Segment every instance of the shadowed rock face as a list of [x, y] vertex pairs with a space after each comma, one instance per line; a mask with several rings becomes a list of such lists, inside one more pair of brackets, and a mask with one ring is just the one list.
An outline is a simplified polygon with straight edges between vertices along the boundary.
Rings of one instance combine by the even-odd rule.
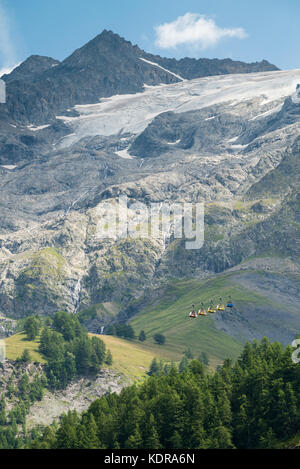
[[212, 151], [221, 146], [225, 138], [228, 140], [243, 132], [245, 125], [242, 119], [238, 116], [227, 114], [216, 116], [212, 118], [207, 117], [207, 111], [193, 111], [181, 114], [169, 113], [162, 114], [155, 118], [149, 126], [134, 141], [129, 150], [131, 154], [140, 157], [155, 157], [168, 152], [173, 148], [177, 150]]
[[[151, 85], [156, 85], [160, 83], [171, 83], [179, 81], [173, 75], [158, 68], [154, 68], [139, 59], [141, 52], [139, 48], [110, 32], [105, 31], [55, 67], [48, 67], [34, 66], [34, 59], [28, 59], [27, 64], [23, 63], [23, 70], [14, 71], [11, 78], [6, 76], [8, 100], [7, 105], [10, 116], [17, 121], [36, 123], [44, 123], [54, 119], [56, 115], [62, 113], [76, 104], [95, 103], [101, 98], [116, 94], [133, 93], [143, 90], [144, 84]], [[32, 82], [27, 81], [29, 76]], [[34, 69], [37, 73], [32, 73]]]
[[[153, 57], [111, 31], [104, 30], [101, 34], [60, 63], [51, 58], [35, 56], [29, 58], [9, 75], [3, 77], [7, 83], [7, 111], [14, 120], [38, 124], [47, 122], [54, 119], [57, 114], [65, 112], [68, 108], [78, 104], [96, 103], [101, 98], [118, 94], [135, 93], [143, 91], [145, 85], [153, 85], [174, 83], [181, 81], [173, 73], [178, 68], [185, 78], [193, 78], [210, 75], [277, 70], [277, 68], [264, 61], [259, 64], [245, 64], [241, 62], [208, 60], [193, 62], [192, 72], [190, 72], [190, 59], [177, 65], [175, 58], [171, 60], [169, 72], [139, 59], [146, 56], [149, 60]], [[1, 109], [0, 114], [5, 117], [5, 109]], [[160, 63], [165, 64], [166, 59], [160, 58]]]
[[163, 58], [159, 56], [154, 56], [150, 54], [146, 54], [143, 56], [170, 70], [186, 79], [193, 79], [201, 77], [240, 73], [256, 73], [266, 71], [280, 70], [274, 65], [265, 60], [253, 63], [246, 63], [239, 61], [234, 61], [231, 59], [200, 59], [186, 58], [178, 60], [169, 58]]
[[[249, 318], [237, 316], [232, 322], [220, 321], [215, 324], [231, 335], [251, 338], [258, 334], [257, 317], [264, 315], [261, 334], [288, 341], [297, 327], [297, 313], [288, 296], [282, 291], [276, 301], [289, 302], [282, 329], [276, 329], [278, 310], [269, 300], [276, 292], [282, 275], [286, 291], [295, 292], [298, 287], [300, 271], [299, 224], [299, 105], [295, 99], [294, 81], [300, 79], [300, 72], [295, 71], [213, 77], [188, 81], [196, 76], [269, 70], [273, 68], [267, 63], [249, 65], [230, 61], [205, 61], [162, 59], [145, 53], [113, 33], [106, 31], [60, 63], [50, 58], [31, 57], [5, 79], [8, 87], [8, 105], [0, 107], [0, 229], [0, 312], [16, 318], [35, 313], [50, 315], [59, 310], [84, 311], [91, 307], [97, 318], [88, 317], [98, 328], [110, 320], [110, 313], [100, 305], [111, 303], [123, 319], [145, 306], [155, 291], [166, 286], [170, 279], [209, 278], [234, 272], [235, 280], [255, 291], [261, 290], [260, 269], [271, 273], [265, 284], [265, 302], [259, 305], [249, 304]], [[205, 244], [199, 251], [186, 251], [183, 239], [134, 239], [101, 240], [94, 236], [100, 219], [99, 206], [103, 200], [116, 201], [120, 195], [127, 195], [129, 202], [205, 202]], [[144, 89], [144, 85], [165, 85]]]
[[1, 77], [7, 84], [15, 80], [21, 80], [19, 81], [30, 80], [35, 79], [36, 76], [50, 69], [55, 66], [57, 66], [60, 62], [52, 58], [35, 55], [32, 55], [17, 67], [9, 74]]

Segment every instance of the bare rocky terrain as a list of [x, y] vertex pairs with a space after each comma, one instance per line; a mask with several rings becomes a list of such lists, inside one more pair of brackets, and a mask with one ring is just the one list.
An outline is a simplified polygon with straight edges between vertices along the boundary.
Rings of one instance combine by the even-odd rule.
[[102, 370], [96, 377], [91, 379], [85, 378], [81, 378], [74, 381], [65, 389], [61, 391], [47, 392], [41, 402], [36, 402], [31, 408], [26, 421], [28, 430], [39, 425], [46, 426], [51, 424], [55, 421], [59, 421], [60, 416], [71, 411], [76, 410], [79, 414], [88, 409], [92, 402], [99, 398], [107, 393], [118, 393], [126, 386], [130, 384], [124, 377], [117, 374], [111, 370]]
[[[63, 390], [51, 392], [45, 389], [43, 399], [35, 402], [30, 408], [29, 412], [26, 416], [26, 426], [27, 430], [40, 425], [45, 426], [52, 424], [54, 421], [58, 421], [61, 415], [70, 411], [75, 410], [81, 413], [89, 408], [90, 404], [95, 400], [108, 393], [118, 393], [126, 386], [130, 384], [126, 377], [117, 373], [109, 368], [105, 368], [95, 376], [77, 378]], [[26, 373], [30, 382], [37, 378], [42, 377], [43, 373], [43, 366], [36, 364], [17, 364], [7, 360], [0, 364], [0, 395], [6, 396], [6, 409], [8, 413], [17, 404], [17, 395], [22, 378]], [[10, 395], [7, 394], [9, 386], [13, 390]]]

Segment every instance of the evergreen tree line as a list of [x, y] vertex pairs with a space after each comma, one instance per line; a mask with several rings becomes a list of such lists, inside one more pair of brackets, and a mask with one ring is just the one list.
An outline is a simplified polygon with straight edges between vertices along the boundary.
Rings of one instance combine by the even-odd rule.
[[[170, 369], [175, 366], [171, 363], [164, 364], [162, 360], [158, 361], [157, 358], [154, 358], [151, 363], [148, 373], [149, 376], [154, 376], [152, 375], [160, 376], [169, 374]], [[183, 357], [178, 366], [178, 370], [181, 374], [186, 368], [188, 368], [191, 360], [195, 358], [189, 347], [188, 349], [185, 350]], [[209, 364], [209, 359], [206, 353], [207, 352], [203, 352], [199, 355], [198, 360], [206, 366], [210, 365]]]
[[246, 344], [240, 358], [234, 363], [228, 359], [213, 375], [207, 372], [203, 363], [192, 359], [181, 371], [173, 365], [167, 372], [152, 375], [141, 385], [136, 385], [123, 389], [120, 395], [111, 394], [96, 400], [82, 416], [74, 412], [70, 412], [62, 418], [59, 428], [49, 427], [39, 436], [35, 435], [34, 439], [28, 444], [28, 448], [60, 448], [149, 449], [268, 448], [274, 447], [278, 442], [286, 440], [297, 434], [300, 428], [300, 364], [294, 364], [291, 359], [292, 349], [263, 339], [261, 343]]
[[[105, 332], [107, 335], [111, 335], [115, 336], [129, 340], [133, 340], [137, 338], [136, 334], [133, 328], [130, 324], [122, 324], [116, 323], [106, 327]], [[155, 342], [160, 345], [164, 345], [166, 341], [165, 335], [158, 333], [153, 336]], [[141, 330], [138, 336], [138, 341], [143, 342], [147, 340], [147, 338], [144, 330]]]
[[[48, 317], [44, 324], [38, 316], [30, 316], [21, 324], [28, 340], [35, 340], [40, 333], [39, 351], [46, 361], [44, 372], [34, 376], [25, 371], [19, 380], [17, 376], [24, 365], [31, 361], [30, 352], [26, 348], [21, 357], [15, 361], [15, 369], [6, 384], [5, 391], [1, 393], [1, 388], [4, 389], [4, 383], [0, 383], [0, 449], [14, 449], [22, 447], [27, 440], [26, 425], [26, 417], [33, 403], [42, 399], [46, 388], [52, 390], [64, 388], [77, 376], [98, 372], [104, 362], [110, 365], [112, 364], [112, 356], [109, 350], [106, 351], [104, 342], [96, 337], [89, 338], [87, 331], [79, 322], [76, 316], [72, 316], [65, 312], [57, 312], [51, 321]], [[20, 435], [20, 425], [22, 429], [22, 438]]]
[[137, 337], [134, 330], [131, 325], [124, 324], [120, 324], [116, 324], [110, 325], [106, 327], [105, 332], [108, 335], [116, 336], [122, 338], [133, 340]]
[[43, 327], [40, 337], [39, 351], [46, 360], [45, 370], [48, 381], [48, 388], [55, 389], [63, 388], [71, 382], [76, 376], [91, 373], [97, 373], [105, 361], [111, 364], [112, 358], [110, 352], [106, 352], [106, 348], [104, 342], [97, 337], [89, 337], [86, 329], [81, 325], [76, 316], [63, 312], [58, 312], [55, 315], [51, 326]]
[[[23, 435], [26, 435], [26, 416], [31, 406], [34, 402], [42, 400], [44, 394], [44, 390], [47, 385], [47, 379], [43, 373], [32, 376], [25, 372], [16, 380], [13, 379], [21, 372], [17, 367], [14, 372], [10, 377], [5, 390], [4, 389], [4, 383], [0, 383], [0, 449], [17, 449], [23, 445], [23, 441], [17, 437], [19, 430], [18, 426], [22, 426]], [[14, 402], [13, 407], [9, 406], [7, 402]]]

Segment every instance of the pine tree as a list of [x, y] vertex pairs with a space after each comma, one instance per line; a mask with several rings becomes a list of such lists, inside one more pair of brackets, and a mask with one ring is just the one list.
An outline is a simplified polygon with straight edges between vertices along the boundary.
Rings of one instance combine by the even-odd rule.
[[28, 395], [30, 387], [29, 382], [29, 378], [27, 374], [25, 373], [21, 378], [19, 382], [19, 394], [21, 398], [25, 400], [26, 399], [28, 398]]
[[207, 353], [203, 351], [199, 357], [198, 360], [204, 364], [206, 366], [210, 365], [209, 364], [209, 359]]
[[151, 376], [158, 374], [159, 370], [159, 366], [158, 362], [156, 358], [155, 357], [152, 361], [148, 374]]
[[294, 429], [298, 427], [298, 423], [300, 423], [300, 418], [299, 420], [300, 415], [298, 410], [297, 407], [297, 398], [295, 393], [292, 387], [291, 383], [286, 383], [285, 390], [286, 397], [285, 426], [287, 433], [287, 434], [292, 435], [294, 430]]
[[105, 329], [105, 331], [106, 335], [110, 335], [114, 336], [117, 335], [116, 332], [116, 327], [111, 325], [108, 325]]
[[77, 371], [80, 374], [86, 374], [89, 370], [91, 363], [91, 354], [92, 352], [91, 343], [88, 337], [81, 337], [76, 341], [75, 350], [76, 365]]
[[23, 352], [20, 359], [21, 362], [26, 364], [30, 362], [31, 362], [31, 356], [29, 351], [26, 347]]
[[223, 392], [221, 392], [218, 398], [218, 410], [220, 418], [221, 421], [223, 425], [229, 428], [231, 427], [232, 419], [231, 405], [229, 400], [224, 390]]
[[189, 361], [187, 357], [185, 356], [184, 356], [181, 361], [179, 365], [179, 369], [178, 367], [179, 373], [181, 373], [188, 368], [189, 364]]
[[194, 358], [194, 356], [189, 347], [185, 350], [184, 354], [186, 358], [190, 360]]
[[146, 449], [157, 449], [161, 448], [161, 444], [160, 444], [158, 432], [155, 425], [155, 421], [154, 417], [151, 413], [148, 422], [147, 421], [145, 425], [144, 436], [144, 443], [143, 448]]
[[235, 413], [234, 422], [234, 441], [238, 448], [245, 449], [249, 448], [250, 440], [250, 422], [248, 414], [249, 412], [249, 405], [247, 397], [244, 393], [243, 395], [239, 397], [237, 402], [238, 408]]
[[31, 316], [27, 318], [24, 324], [24, 330], [28, 340], [35, 340], [38, 334], [39, 334], [40, 326], [40, 321], [39, 317], [35, 316]]
[[143, 342], [146, 341], [146, 335], [144, 331], [145, 330], [141, 330], [140, 334], [139, 335], [139, 341]]
[[267, 449], [272, 449], [274, 448], [274, 444], [276, 440], [273, 432], [272, 428], [269, 428], [267, 432], [260, 437], [260, 448]]
[[6, 404], [3, 394], [0, 401], [0, 426], [1, 426], [6, 424]]
[[221, 426], [216, 428], [213, 434], [213, 448], [216, 449], [233, 449], [234, 447], [233, 442], [232, 444], [232, 439], [230, 430], [224, 426]]
[[56, 436], [56, 440], [55, 447], [58, 449], [72, 449], [76, 448], [77, 444], [77, 436], [76, 427], [78, 423], [78, 416], [76, 412], [71, 412], [69, 411], [67, 415], [63, 416], [61, 424], [57, 432]]
[[99, 365], [102, 365], [105, 359], [105, 352], [106, 348], [104, 342], [100, 339], [96, 337], [92, 337], [91, 341], [92, 345], [93, 348], [97, 356], [98, 361]]
[[43, 431], [42, 441], [36, 441], [33, 447], [30, 444], [30, 449], [51, 449], [55, 447], [55, 442], [56, 440], [55, 435], [55, 431], [53, 427], [48, 427]]
[[181, 449], [183, 448], [182, 439], [179, 433], [175, 429], [175, 431], [170, 439], [170, 444], [172, 449]]
[[23, 417], [22, 412], [20, 406], [19, 407], [18, 405], [14, 407], [14, 416], [16, 420], [17, 425], [18, 424], [22, 424], [23, 422]]
[[78, 434], [77, 443], [76, 447], [84, 449], [95, 449], [99, 448], [99, 441], [97, 435], [98, 429], [93, 414], [89, 413], [83, 417], [82, 422], [78, 429], [77, 434]]
[[71, 352], [67, 352], [65, 357], [65, 361], [64, 366], [66, 373], [67, 383], [71, 382], [75, 377], [76, 375], [76, 367], [75, 356]]
[[160, 345], [164, 345], [166, 340], [165, 336], [162, 334], [155, 334], [154, 337], [155, 342]]
[[106, 353], [105, 362], [108, 366], [111, 366], [113, 362], [113, 358], [110, 350], [108, 349]]
[[125, 448], [128, 449], [138, 449], [142, 448], [142, 438], [138, 425], [137, 425], [133, 434], [129, 436], [129, 437], [125, 443]]

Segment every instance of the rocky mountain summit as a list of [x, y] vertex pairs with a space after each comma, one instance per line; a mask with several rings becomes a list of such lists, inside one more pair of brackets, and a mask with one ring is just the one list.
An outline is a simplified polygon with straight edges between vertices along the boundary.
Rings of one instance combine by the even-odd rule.
[[[34, 313], [49, 315], [60, 309], [79, 314], [95, 331], [117, 317], [126, 320], [166, 290], [169, 281], [191, 278], [225, 280], [262, 296], [260, 303], [249, 302], [249, 316], [238, 316], [232, 320], [216, 320], [216, 326], [232, 336], [250, 338], [266, 335], [288, 343], [299, 330], [300, 320], [298, 308], [300, 269], [299, 228], [299, 162], [300, 108], [297, 85], [300, 81], [300, 71], [279, 71], [267, 62], [252, 64], [230, 61], [184, 59], [180, 61], [152, 56], [109, 31], [104, 32], [61, 63], [52, 59], [33, 56], [4, 78], [7, 85], [7, 103], [0, 106], [0, 172], [1, 176], [0, 255], [0, 312], [8, 317], [19, 318]], [[129, 219], [134, 222], [136, 214], [130, 207], [133, 202], [154, 203], [205, 202], [205, 242], [200, 250], [185, 250], [185, 240], [175, 239], [171, 231], [167, 237], [100, 239], [96, 236], [103, 200], [116, 204], [120, 195], [127, 196], [129, 203]], [[279, 325], [279, 312], [284, 306], [284, 315]]]
[[[2, 107], [2, 117], [6, 107], [9, 117], [18, 122], [37, 124], [44, 124], [54, 120], [57, 115], [75, 105], [97, 103], [100, 98], [121, 94], [142, 92], [145, 84], [150, 86], [180, 82], [184, 79], [188, 79], [213, 75], [233, 73], [247, 73], [274, 70], [278, 68], [264, 60], [260, 63], [248, 64], [226, 60], [222, 61], [205, 59], [196, 60], [192, 59], [186, 59], [179, 61], [166, 59], [148, 54], [111, 31], [105, 31], [60, 63], [52, 58], [35, 56], [29, 58], [9, 75], [5, 75], [1, 78], [7, 83], [7, 105]], [[165, 69], [164, 64], [170, 68]]]
[[39, 75], [55, 66], [57, 66], [60, 62], [50, 57], [45, 57], [36, 55], [32, 55], [18, 66], [9, 74], [5, 74], [0, 78], [8, 84], [13, 81], [17, 80], [22, 81], [28, 80], [29, 81], [34, 79], [38, 75]]

